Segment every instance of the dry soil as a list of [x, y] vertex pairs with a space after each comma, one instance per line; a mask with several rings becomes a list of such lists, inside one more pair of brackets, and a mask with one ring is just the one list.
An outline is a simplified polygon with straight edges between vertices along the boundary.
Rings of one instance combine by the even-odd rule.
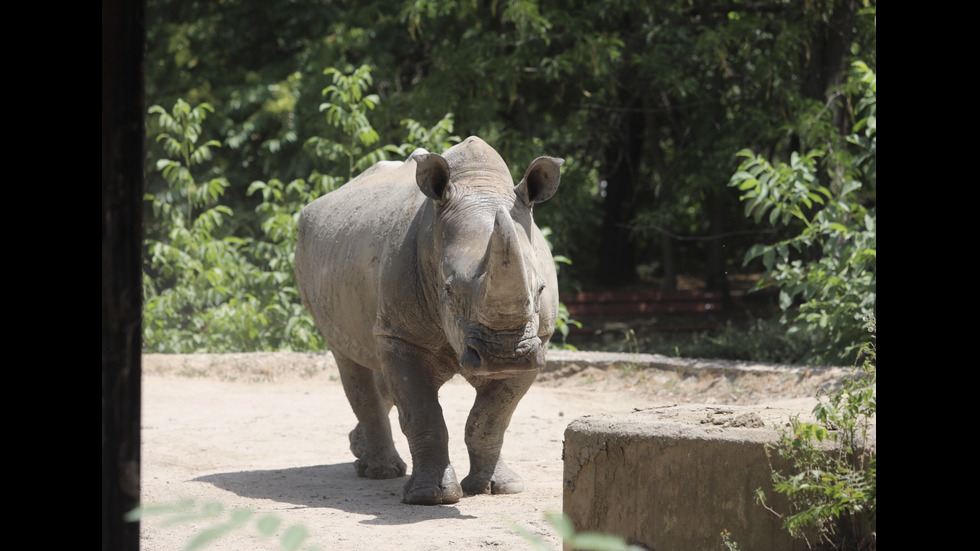
[[[194, 539], [237, 518], [244, 524], [209, 543], [204, 550], [276, 550], [292, 527], [307, 531], [305, 546], [327, 550], [504, 550], [532, 548], [531, 539], [540, 539], [553, 549], [560, 549], [560, 539], [544, 515], [562, 508], [562, 443], [565, 426], [579, 416], [685, 404], [703, 404], [706, 417], [717, 407], [736, 405], [791, 408], [804, 414], [812, 408], [816, 387], [836, 385], [843, 371], [670, 359], [656, 356], [559, 353], [549, 355], [549, 365], [518, 407], [505, 440], [504, 452], [508, 465], [523, 476], [527, 488], [521, 494], [468, 496], [452, 506], [407, 506], [399, 501], [405, 479], [371, 480], [356, 477], [347, 436], [356, 423], [340, 384], [333, 358], [328, 354], [144, 355], [143, 361], [141, 502], [149, 509], [183, 503], [193, 514], [182, 518], [172, 510], [146, 514], [141, 525], [141, 549], [148, 551], [180, 550]], [[468, 472], [468, 460], [461, 432], [475, 392], [458, 376], [442, 388], [440, 398], [450, 433], [450, 455], [460, 480]], [[279, 521], [269, 538], [256, 527], [260, 518]], [[395, 445], [410, 466], [410, 456], [405, 438], [398, 432]], [[218, 513], [210, 518], [195, 516], [213, 507]], [[393, 410], [392, 426], [399, 427]]]

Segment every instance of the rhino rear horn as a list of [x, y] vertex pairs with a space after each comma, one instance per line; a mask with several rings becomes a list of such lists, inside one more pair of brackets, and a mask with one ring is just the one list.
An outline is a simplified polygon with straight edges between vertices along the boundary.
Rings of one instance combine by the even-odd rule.
[[410, 160], [414, 160], [417, 164], [416, 171], [416, 182], [423, 194], [436, 201], [442, 200], [449, 181], [450, 170], [447, 162], [441, 155], [429, 153], [421, 153], [417, 151], [411, 155]]
[[560, 168], [564, 163], [564, 159], [542, 156], [532, 161], [527, 170], [524, 177], [516, 187], [517, 196], [529, 207], [536, 203], [540, 203], [549, 199], [555, 194], [560, 182]]

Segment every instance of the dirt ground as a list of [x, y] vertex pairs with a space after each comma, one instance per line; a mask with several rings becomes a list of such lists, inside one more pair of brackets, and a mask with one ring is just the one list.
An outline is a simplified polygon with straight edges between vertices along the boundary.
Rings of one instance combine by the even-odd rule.
[[[209, 530], [243, 518], [242, 525], [202, 548], [212, 550], [282, 550], [281, 539], [297, 526], [308, 534], [303, 547], [327, 550], [362, 550], [531, 549], [531, 538], [539, 538], [552, 549], [561, 549], [559, 536], [545, 518], [546, 513], [562, 511], [562, 444], [565, 427], [576, 417], [682, 404], [703, 404], [706, 415], [719, 406], [758, 406], [810, 412], [816, 387], [835, 384], [842, 371], [706, 365], [696, 362], [671, 367], [639, 356], [611, 363], [599, 357], [550, 353], [548, 366], [515, 412], [503, 448], [509, 466], [524, 477], [526, 488], [521, 494], [465, 497], [455, 505], [429, 507], [404, 505], [399, 500], [405, 479], [371, 480], [356, 477], [347, 436], [356, 423], [341, 386], [333, 359], [329, 354], [277, 354], [143, 356], [142, 452], [141, 489], [143, 506], [152, 507], [188, 503], [192, 512], [201, 513], [210, 507], [221, 508], [215, 517], [180, 516], [174, 512], [147, 514], [141, 524], [141, 549], [148, 551], [180, 550]], [[460, 481], [469, 468], [461, 431], [475, 393], [459, 376], [445, 385], [439, 395], [450, 433], [450, 455]], [[408, 447], [392, 411], [396, 445], [403, 459], [411, 465]], [[276, 518], [280, 523], [267, 538], [256, 527], [260, 518]]]

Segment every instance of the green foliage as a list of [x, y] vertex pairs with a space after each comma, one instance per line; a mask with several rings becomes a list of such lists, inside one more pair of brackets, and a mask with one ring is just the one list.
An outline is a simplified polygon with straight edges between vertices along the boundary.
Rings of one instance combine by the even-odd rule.
[[[572, 326], [582, 328], [582, 323], [571, 318], [569, 311], [564, 303], [559, 302], [555, 330], [561, 337], [561, 344], [551, 341], [550, 346], [554, 348], [573, 350], [576, 348], [572, 345], [566, 342]], [[572, 261], [564, 255], [555, 255], [553, 252], [553, 257], [556, 273], [560, 273], [562, 265], [571, 265]], [[551, 237], [553, 233], [550, 227], [541, 227], [541, 231], [552, 253], [554, 247], [551, 241]]]
[[401, 155], [406, 155], [416, 148], [422, 148], [428, 151], [441, 153], [461, 141], [461, 137], [453, 134], [454, 124], [454, 117], [452, 113], [447, 113], [440, 121], [430, 128], [426, 128], [420, 123], [412, 119], [405, 119], [400, 122], [408, 131], [406, 143], [401, 146], [398, 151]]
[[[178, 97], [215, 106], [208, 131], [225, 145], [215, 155], [215, 169], [235, 185], [226, 191], [225, 204], [242, 216], [242, 233], [259, 234], [258, 219], [244, 216], [256, 206], [245, 194], [248, 182], [275, 178], [285, 181], [327, 174], [347, 179], [372, 161], [396, 154], [381, 144], [401, 144], [405, 120], [434, 121], [451, 112], [460, 135], [480, 135], [496, 146], [513, 167], [524, 167], [541, 153], [565, 157], [562, 192], [535, 213], [539, 223], [555, 228], [555, 248], [577, 260], [562, 273], [562, 285], [588, 284], [609, 268], [596, 260], [603, 241], [602, 223], [629, 228], [639, 261], [648, 263], [666, 252], [665, 242], [674, 242], [679, 271], [702, 271], [708, 244], [725, 235], [725, 250], [740, 258], [755, 237], [738, 213], [737, 197], [720, 184], [730, 176], [729, 154], [748, 143], [756, 147], [807, 137], [824, 127], [825, 116], [809, 124], [804, 115], [818, 112], [800, 89], [815, 74], [834, 74], [812, 61], [821, 36], [852, 37], [847, 51], [873, 61], [875, 35], [869, 19], [836, 18], [836, 13], [868, 3], [808, 2], [745, 3], [525, 1], [515, 2], [366, 1], [355, 3], [284, 0], [187, 3], [174, 0], [147, 1], [147, 104], [171, 105]], [[622, 163], [629, 163], [633, 188], [622, 199], [630, 208], [610, 213], [599, 184]], [[716, 203], [728, 226], [712, 226], [704, 206]], [[418, 135], [413, 141], [431, 151], [442, 151], [448, 140], [434, 138], [429, 146]], [[643, 123], [635, 136], [623, 135], [630, 120]], [[637, 143], [638, 157], [624, 158], [630, 143]], [[331, 68], [324, 85], [323, 67]]]
[[206, 113], [213, 110], [206, 104], [193, 108], [179, 99], [169, 113], [157, 105], [148, 111], [159, 116], [157, 138], [175, 158], [161, 159], [155, 163], [168, 185], [165, 192], [145, 196], [153, 210], [148, 222], [144, 276], [144, 350], [175, 353], [251, 351], [281, 349], [306, 349], [322, 347], [322, 338], [299, 303], [292, 267], [296, 219], [300, 206], [319, 195], [320, 189], [309, 190], [300, 179], [286, 186], [274, 180], [267, 184], [255, 182], [248, 193], [262, 192], [263, 201], [257, 209], [263, 220], [261, 227], [267, 240], [234, 235], [227, 222], [236, 220], [233, 210], [220, 202], [230, 183], [221, 177], [199, 185], [194, 174], [210, 158], [209, 149], [221, 145], [212, 139], [198, 146]]
[[[590, 345], [590, 350], [630, 353], [657, 353], [686, 358], [708, 358], [784, 364], [805, 364], [810, 355], [811, 350], [819, 344], [814, 336], [798, 333], [788, 333], [787, 328], [777, 320], [750, 317], [745, 320], [730, 320], [718, 329], [691, 333], [681, 332], [649, 331], [640, 326], [632, 328], [625, 324], [607, 324], [600, 337]], [[609, 339], [611, 334], [622, 335], [621, 338]]]
[[[354, 177], [356, 173], [393, 156], [404, 159], [416, 148], [421, 147], [433, 152], [441, 152], [460, 141], [460, 137], [452, 134], [454, 124], [452, 112], [445, 114], [442, 119], [430, 128], [410, 118], [404, 119], [399, 123], [409, 131], [405, 143], [399, 146], [392, 144], [378, 145], [380, 137], [368, 117], [368, 112], [377, 108], [380, 102], [378, 94], [369, 94], [373, 81], [369, 65], [363, 65], [347, 73], [331, 67], [323, 72], [331, 77], [332, 83], [321, 92], [329, 100], [320, 105], [320, 111], [325, 113], [328, 133], [339, 137], [312, 137], [306, 141], [305, 149], [317, 163], [318, 169], [326, 173], [340, 161], [346, 170], [348, 180]], [[315, 171], [310, 179], [323, 179], [321, 172]]]
[[[573, 549], [577, 551], [640, 551], [644, 548], [633, 545], [628, 545], [621, 537], [609, 534], [593, 532], [576, 532], [573, 523], [566, 515], [559, 513], [546, 513], [545, 517], [562, 539], [564, 549]], [[513, 525], [512, 528], [532, 545], [534, 549], [542, 551], [553, 551], [547, 543], [538, 536], [518, 525]]]
[[731, 534], [728, 530], [722, 530], [721, 535], [722, 541], [727, 551], [739, 551], [739, 547], [736, 541], [733, 540]]
[[[820, 400], [813, 412], [816, 422], [812, 423], [792, 417], [790, 431], [775, 445], [767, 448], [767, 454], [776, 453], [786, 467], [772, 467], [773, 490], [789, 499], [789, 511], [775, 513], [783, 518], [783, 525], [793, 537], [804, 539], [810, 547], [839, 549], [846, 548], [872, 549], [876, 547], [876, 445], [869, 440], [869, 432], [876, 422], [876, 321], [871, 317], [868, 328], [872, 339], [862, 347], [863, 363], [841, 389]], [[766, 492], [759, 488], [758, 496], [761, 503], [768, 508]]]
[[876, 88], [874, 73], [864, 63], [858, 63], [848, 86], [859, 94], [857, 117], [853, 133], [843, 138], [830, 129], [822, 138], [826, 149], [791, 154], [789, 163], [773, 162], [746, 149], [738, 153], [745, 159], [728, 184], [740, 191], [746, 215], [782, 230], [788, 230], [791, 235], [774, 243], [753, 245], [745, 254], [745, 265], [759, 259], [765, 271], [758, 287], [775, 286], [779, 288], [781, 309], [794, 312], [794, 329], [802, 333], [821, 337], [810, 361], [845, 362], [853, 358], [860, 345], [864, 320], [876, 311]]
[[388, 153], [406, 154], [417, 147], [443, 148], [460, 139], [453, 134], [453, 116], [448, 113], [431, 128], [409, 118], [401, 122], [408, 131], [407, 141], [400, 146], [388, 145], [370, 149], [377, 144], [377, 136], [366, 113], [378, 105], [378, 96], [366, 93], [372, 80], [369, 68], [364, 66], [349, 74], [328, 68], [333, 83], [323, 91], [331, 100], [323, 105], [329, 127], [342, 139], [310, 138], [311, 155], [323, 155], [319, 162], [328, 172], [313, 171], [308, 180], [254, 180], [244, 195], [256, 201], [253, 213], [258, 229], [247, 229], [247, 219], [223, 203], [230, 181], [219, 176], [200, 184], [196, 177], [212, 158], [210, 151], [221, 144], [215, 140], [200, 142], [207, 113], [214, 111], [207, 103], [194, 108], [178, 99], [170, 113], [156, 105], [148, 110], [157, 116], [157, 140], [171, 157], [155, 162], [167, 185], [165, 191], [146, 194], [153, 211], [149, 219], [144, 276], [144, 350], [173, 353], [279, 350], [321, 350], [326, 346], [314, 322], [300, 302], [293, 269], [299, 214], [303, 207], [344, 182], [328, 173], [341, 166], [350, 173], [387, 157]]
[[[862, 99], [857, 86], [874, 87], [876, 29], [874, 17], [857, 17], [857, 8], [874, 8], [874, 2], [691, 3], [595, 2], [540, 0], [509, 2], [366, 1], [355, 3], [284, 0], [187, 3], [174, 0], [147, 1], [147, 104], [170, 105], [180, 98], [213, 106], [199, 132], [220, 140], [223, 147], [208, 146], [206, 163], [193, 165], [183, 156], [166, 153], [163, 141], [149, 144], [149, 159], [176, 158], [203, 188], [226, 181], [220, 204], [236, 216], [223, 215], [220, 236], [267, 241], [257, 193], [248, 194], [249, 182], [304, 181], [312, 188], [330, 189], [376, 160], [406, 156], [412, 144], [438, 153], [468, 134], [484, 136], [517, 171], [541, 154], [564, 156], [561, 192], [534, 212], [539, 225], [552, 227], [555, 250], [577, 260], [559, 273], [562, 291], [589, 286], [617, 269], [599, 259], [599, 252], [622, 248], [640, 263], [663, 266], [663, 272], [707, 275], [712, 243], [721, 245], [713, 261], [716, 282], [733, 272], [752, 244], [784, 238], [803, 223], [781, 204], [764, 212], [766, 222], [777, 210], [788, 223], [774, 233], [751, 223], [765, 206], [739, 217], [738, 189], [724, 185], [731, 175], [730, 153], [748, 145], [776, 171], [791, 149], [802, 152], [786, 165], [808, 162], [808, 152], [818, 151], [815, 181], [838, 197], [835, 181], [825, 179], [840, 154], [852, 155], [859, 166], [863, 188], [849, 193], [866, 207], [874, 176], [874, 98]], [[824, 89], [852, 54], [867, 61], [866, 82], [854, 80], [825, 94]], [[837, 125], [837, 113], [860, 119], [850, 140], [828, 138]], [[148, 181], [148, 192], [187, 214], [186, 201], [170, 201], [164, 177]], [[631, 188], [613, 201], [610, 174], [626, 165]], [[821, 65], [810, 52], [825, 51], [827, 37], [844, 44], [838, 59]], [[809, 326], [834, 325], [850, 313], [811, 310]], [[817, 243], [792, 259], [805, 262], [821, 254]], [[803, 194], [814, 210], [830, 209], [826, 195], [816, 192], [823, 203]], [[743, 268], [754, 273], [764, 269], [760, 255]], [[627, 228], [615, 241], [603, 228]], [[802, 198], [800, 214], [816, 223]], [[790, 302], [806, 302], [805, 295], [786, 295]], [[820, 345], [828, 350], [838, 346], [828, 337]], [[825, 286], [838, 284], [828, 274]], [[162, 243], [167, 236], [147, 235]]]
[[348, 73], [332, 68], [325, 69], [324, 74], [331, 76], [332, 84], [323, 89], [322, 94], [328, 100], [318, 108], [324, 113], [327, 124], [339, 133], [339, 138], [313, 137], [306, 141], [305, 147], [310, 156], [321, 161], [346, 161], [347, 179], [352, 179], [356, 171], [365, 169], [380, 161], [387, 159], [387, 152], [394, 151], [390, 146], [375, 147], [381, 138], [368, 119], [368, 112], [375, 109], [380, 101], [379, 95], [368, 93], [373, 82], [369, 65], [363, 65]]
[[[127, 514], [126, 519], [130, 521], [138, 521], [154, 516], [164, 516], [162, 521], [168, 525], [174, 525], [194, 523], [205, 526], [184, 545], [183, 551], [195, 551], [203, 549], [230, 533], [251, 528], [264, 538], [273, 538], [282, 526], [282, 521], [278, 516], [271, 514], [256, 515], [253, 511], [242, 509], [227, 510], [222, 504], [215, 502], [198, 503], [188, 500], [173, 504], [141, 506]], [[316, 551], [321, 548], [308, 542], [309, 536], [308, 529], [301, 525], [292, 525], [283, 530], [277, 541], [279, 548], [285, 551]]]

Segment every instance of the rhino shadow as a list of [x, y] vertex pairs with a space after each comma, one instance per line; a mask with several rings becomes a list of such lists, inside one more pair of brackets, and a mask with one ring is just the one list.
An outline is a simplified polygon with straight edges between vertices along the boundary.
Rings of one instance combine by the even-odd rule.
[[426, 507], [414, 507], [413, 515], [408, 518], [397, 518], [405, 515], [393, 515], [392, 511], [404, 512], [404, 508], [410, 506], [401, 503], [402, 489], [407, 477], [383, 480], [375, 480], [357, 477], [352, 462], [329, 465], [322, 465], [269, 470], [261, 470], [218, 473], [197, 477], [193, 481], [207, 483], [249, 499], [266, 499], [308, 508], [326, 508], [376, 517], [359, 522], [363, 524], [394, 525], [409, 524], [435, 519], [476, 519], [471, 515], [462, 515], [455, 506], [449, 505]]

